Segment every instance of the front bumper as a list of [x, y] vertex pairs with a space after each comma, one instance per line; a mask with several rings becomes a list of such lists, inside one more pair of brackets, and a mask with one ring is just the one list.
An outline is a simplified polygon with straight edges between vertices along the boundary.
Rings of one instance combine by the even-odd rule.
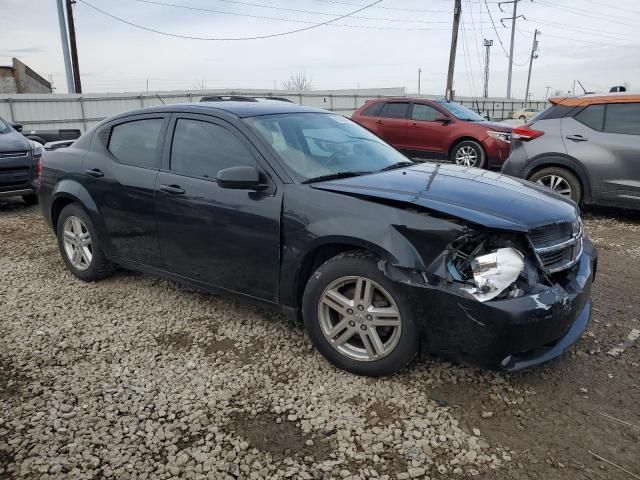
[[539, 293], [518, 298], [488, 301], [483, 303], [446, 290], [404, 284], [422, 328], [425, 340], [431, 352], [462, 362], [485, 368], [513, 372], [544, 363], [559, 356], [582, 335], [588, 326], [591, 309], [590, 293], [597, 263], [597, 252], [589, 240], [585, 237], [583, 252], [578, 263], [570, 269], [555, 275], [556, 283]]

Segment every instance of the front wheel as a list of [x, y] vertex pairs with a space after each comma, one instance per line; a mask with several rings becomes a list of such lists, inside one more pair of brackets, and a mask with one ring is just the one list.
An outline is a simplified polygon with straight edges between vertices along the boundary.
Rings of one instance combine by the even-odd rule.
[[419, 335], [415, 323], [412, 309], [406, 297], [397, 285], [386, 277], [377, 266], [378, 258], [366, 252], [352, 251], [337, 256], [324, 263], [312, 274], [304, 293], [302, 305], [305, 327], [314, 345], [328, 360], [341, 369], [360, 375], [377, 376], [389, 375], [400, 370], [414, 358], [419, 349]]
[[561, 195], [568, 197], [575, 202], [579, 204], [582, 199], [582, 190], [581, 183], [575, 175], [567, 169], [559, 167], [548, 167], [537, 171], [529, 177], [529, 180], [540, 185], [550, 189]]
[[484, 167], [486, 160], [486, 155], [484, 149], [478, 142], [471, 140], [467, 140], [459, 143], [454, 147], [451, 153], [451, 161], [456, 164], [465, 166], [481, 168]]
[[94, 281], [104, 278], [113, 272], [114, 266], [105, 256], [95, 229], [88, 215], [83, 208], [76, 204], [69, 204], [61, 211], [57, 225], [57, 235], [59, 247], [64, 261], [68, 269], [77, 277], [85, 281]]

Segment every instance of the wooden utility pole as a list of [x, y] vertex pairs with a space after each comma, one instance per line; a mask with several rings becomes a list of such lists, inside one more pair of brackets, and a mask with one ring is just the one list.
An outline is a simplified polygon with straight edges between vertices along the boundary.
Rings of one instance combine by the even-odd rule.
[[67, 19], [70, 43], [71, 55], [75, 88], [75, 93], [82, 93], [78, 59], [76, 39], [72, 5], [76, 2], [73, 0], [66, 0], [66, 5]]
[[461, 7], [461, 0], [455, 0], [451, 43], [447, 82], [445, 94], [446, 99], [450, 101], [454, 99], [453, 82], [454, 73], [458, 36], [459, 25], [462, 8]]
[[529, 101], [529, 91], [533, 59], [538, 57], [537, 56], [538, 41], [537, 38], [538, 34], [540, 33], [539, 30], [535, 29], [530, 58], [529, 66], [528, 75], [525, 94], [525, 101]]

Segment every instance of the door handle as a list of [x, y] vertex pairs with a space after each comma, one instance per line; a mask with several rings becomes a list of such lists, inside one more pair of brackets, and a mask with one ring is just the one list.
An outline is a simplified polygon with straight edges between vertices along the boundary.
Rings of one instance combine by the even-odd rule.
[[382, 120], [378, 120], [374, 123], [379, 124], [383, 124], [383, 121]]
[[85, 170], [85, 174], [95, 178], [100, 178], [104, 177], [104, 173], [100, 170], [96, 168], [92, 169], [87, 169]]
[[578, 142], [586, 141], [589, 139], [579, 134], [574, 134], [576, 135], [567, 135], [566, 138], [570, 140]]
[[408, 126], [414, 127], [418, 126], [418, 123], [417, 122], [413, 122]]
[[159, 190], [174, 195], [180, 195], [185, 193], [185, 190], [180, 187], [181, 186], [175, 185], [160, 185]]

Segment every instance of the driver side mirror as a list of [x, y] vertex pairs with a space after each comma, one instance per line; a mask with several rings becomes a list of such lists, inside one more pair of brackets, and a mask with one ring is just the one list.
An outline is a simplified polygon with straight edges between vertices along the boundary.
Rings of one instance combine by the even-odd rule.
[[21, 132], [22, 132], [23, 128], [23, 125], [18, 123], [12, 122], [8, 122], [16, 131]]
[[251, 166], [236, 166], [222, 169], [217, 173], [216, 181], [221, 188], [235, 189], [254, 190], [256, 191], [265, 189], [269, 186], [260, 182], [260, 174], [256, 168]]

